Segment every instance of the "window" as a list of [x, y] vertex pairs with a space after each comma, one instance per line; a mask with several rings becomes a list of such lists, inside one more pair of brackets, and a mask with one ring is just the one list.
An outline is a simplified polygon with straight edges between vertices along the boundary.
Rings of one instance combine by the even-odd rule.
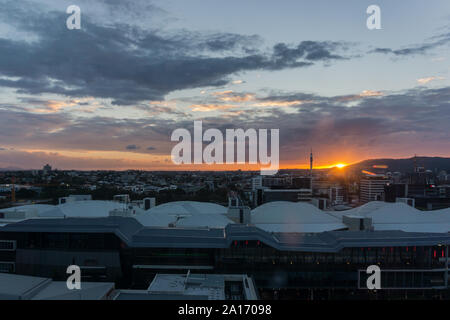
[[0, 240], [0, 251], [12, 251], [16, 250], [16, 241], [14, 240]]
[[14, 273], [15, 271], [15, 263], [13, 262], [4, 262], [0, 261], [0, 273]]

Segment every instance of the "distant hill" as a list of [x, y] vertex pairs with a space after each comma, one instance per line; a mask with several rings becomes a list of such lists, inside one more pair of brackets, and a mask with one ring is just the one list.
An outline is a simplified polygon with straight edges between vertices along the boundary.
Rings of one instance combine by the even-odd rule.
[[416, 161], [417, 166], [423, 167], [427, 170], [436, 171], [447, 170], [445, 171], [450, 172], [450, 158], [436, 157], [411, 157], [413, 158], [401, 159], [373, 159], [365, 160], [355, 164], [348, 166], [349, 169], [360, 170], [370, 170], [375, 165], [385, 165], [389, 168], [386, 170], [393, 172], [397, 171], [400, 172], [413, 172], [414, 166], [414, 161]]
[[0, 168], [0, 171], [24, 171], [24, 169], [16, 167], [8, 167], [4, 168]]

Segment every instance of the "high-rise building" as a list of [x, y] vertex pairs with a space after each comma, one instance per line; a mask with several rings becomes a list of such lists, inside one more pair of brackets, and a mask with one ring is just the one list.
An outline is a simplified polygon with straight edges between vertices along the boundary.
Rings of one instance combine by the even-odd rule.
[[373, 176], [371, 177], [366, 177], [360, 180], [360, 203], [364, 203], [372, 201], [382, 201], [383, 199], [385, 189], [385, 185], [391, 181], [383, 176]]
[[258, 177], [253, 177], [251, 181], [252, 181], [252, 190], [254, 191], [262, 187], [262, 176], [256, 176]]
[[340, 186], [331, 186], [329, 192], [329, 199], [332, 204], [343, 204], [346, 200], [346, 191], [344, 187]]
[[305, 189], [312, 189], [311, 183], [311, 179], [310, 177], [306, 177], [300, 176], [301, 177], [296, 177], [292, 178], [292, 187], [296, 188]]

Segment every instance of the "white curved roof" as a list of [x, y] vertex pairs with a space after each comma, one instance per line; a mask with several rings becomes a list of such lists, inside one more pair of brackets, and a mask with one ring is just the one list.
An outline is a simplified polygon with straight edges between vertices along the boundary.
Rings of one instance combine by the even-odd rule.
[[[374, 230], [401, 230], [407, 232], [450, 232], [450, 208], [432, 211], [421, 211], [402, 203], [370, 202], [360, 207], [340, 212], [335, 211], [325, 212], [308, 203], [279, 201], [266, 203], [254, 209], [251, 214], [251, 224], [270, 232], [321, 232], [347, 228], [342, 222], [342, 216], [352, 216], [371, 217]], [[199, 227], [222, 228], [229, 224], [234, 222], [226, 217], [227, 208], [218, 204], [190, 201], [179, 201], [160, 205], [146, 211], [134, 206], [134, 217], [145, 226], [166, 227], [170, 224], [180, 227]], [[2, 209], [3, 212], [25, 211], [27, 218], [83, 217], [90, 218], [107, 217], [113, 209], [124, 210], [125, 204], [111, 201], [88, 200], [71, 202], [59, 205], [35, 204]], [[8, 222], [19, 221], [24, 219], [13, 219]]]
[[272, 232], [319, 232], [343, 229], [347, 227], [337, 218], [332, 216], [312, 205], [308, 203], [298, 202], [277, 201], [267, 203], [255, 208], [252, 212], [251, 223], [264, 230]]
[[193, 227], [220, 228], [224, 228], [229, 224], [234, 222], [223, 215], [205, 214], [198, 214], [187, 217], [184, 217], [178, 220], [176, 224], [177, 227]]
[[162, 204], [152, 208], [147, 212], [152, 213], [180, 214], [178, 215], [187, 214], [227, 214], [227, 208], [223, 206], [217, 204], [205, 202], [187, 201], [176, 201]]
[[[178, 227], [199, 227], [222, 228], [229, 224], [234, 222], [226, 217], [227, 208], [217, 204], [189, 201], [179, 201], [160, 205], [146, 211], [136, 207], [133, 208], [135, 214], [133, 215], [143, 226], [167, 227], [170, 223]], [[3, 212], [20, 211], [25, 211], [30, 218], [46, 217], [77, 218], [91, 218], [108, 217], [113, 209], [123, 210], [126, 206], [122, 203], [112, 201], [90, 200], [69, 202], [58, 205], [45, 205], [37, 204], [10, 208], [2, 210]]]
[[338, 214], [343, 215], [348, 215], [365, 216], [370, 213], [381, 209], [393, 203], [389, 203], [380, 201], [371, 201], [360, 206], [349, 210], [343, 211]]
[[360, 207], [338, 213], [340, 215], [370, 217], [375, 230], [401, 230], [407, 232], [450, 232], [450, 208], [433, 211], [421, 211], [410, 206], [404, 203], [391, 203], [375, 201], [366, 204]]
[[54, 205], [42, 204], [33, 204], [31, 205], [17, 206], [0, 210], [0, 211], [5, 212], [12, 212], [16, 211], [33, 212], [36, 216], [40, 216], [47, 212], [52, 210], [56, 208], [55, 207]]
[[141, 214], [134, 216], [136, 220], [144, 226], [166, 227], [168, 227], [168, 225], [174, 221], [174, 218], [167, 215], [153, 214], [149, 214], [148, 211]]
[[450, 215], [450, 208], [444, 208], [446, 209], [441, 209], [437, 210], [429, 211], [430, 214], [438, 215], [439, 216], [444, 215], [448, 215], [446, 216]]
[[56, 209], [60, 210], [65, 217], [90, 217], [94, 218], [103, 217], [109, 217], [109, 212], [115, 209], [119, 210], [124, 209], [124, 204], [122, 203], [110, 201], [92, 200], [86, 200], [84, 201], [78, 201], [70, 202], [59, 205], [56, 206]]
[[135, 216], [135, 219], [139, 221], [142, 225], [147, 226], [155, 226], [168, 227], [170, 223], [177, 227], [208, 228], [223, 228], [227, 225], [234, 222], [229, 219], [223, 215], [218, 214], [184, 214], [180, 215], [176, 214], [158, 213], [151, 213], [147, 211], [147, 212]]
[[31, 214], [35, 217], [93, 217], [91, 218], [105, 217], [109, 216], [109, 212], [114, 209], [123, 209], [125, 205], [120, 203], [111, 201], [89, 200], [84, 201], [78, 201], [70, 202], [58, 205], [53, 205], [37, 204], [14, 207], [1, 210], [5, 212], [24, 211]]
[[96, 218], [109, 216], [109, 211], [116, 209], [124, 209], [124, 204], [112, 201], [90, 200], [86, 200], [84, 201], [80, 201], [68, 202], [63, 204], [57, 205], [37, 204], [13, 207], [0, 210], [3, 212], [23, 211], [33, 218], [40, 217], [87, 217]]
[[178, 227], [198, 227], [221, 228], [229, 224], [234, 222], [226, 217], [227, 209], [226, 207], [213, 203], [189, 201], [177, 201], [159, 205], [135, 217], [142, 224], [146, 226], [156, 225], [158, 223], [166, 226], [170, 223], [172, 223]]

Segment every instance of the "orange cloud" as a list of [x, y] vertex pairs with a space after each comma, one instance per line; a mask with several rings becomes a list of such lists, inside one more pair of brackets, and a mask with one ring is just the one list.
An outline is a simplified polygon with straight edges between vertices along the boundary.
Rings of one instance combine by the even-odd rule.
[[173, 107], [177, 104], [175, 100], [166, 101], [162, 101], [152, 100], [154, 101], [150, 101], [149, 104], [152, 105], [168, 107]]
[[382, 96], [383, 94], [384, 93], [380, 91], [366, 90], [365, 90], [358, 96], [363, 97], [367, 97], [378, 96]]
[[233, 91], [231, 90], [225, 90], [227, 91], [213, 92], [212, 95], [217, 96], [227, 95], [233, 93]]
[[193, 111], [204, 112], [208, 112], [218, 110], [224, 110], [234, 108], [238, 107], [237, 106], [231, 105], [227, 105], [207, 104], [195, 104], [189, 106], [192, 110]]
[[232, 90], [225, 90], [227, 91], [213, 92], [212, 95], [215, 96], [219, 96], [221, 101], [231, 102], [235, 102], [237, 103], [249, 101], [256, 99], [254, 94], [234, 94]]
[[[85, 102], [93, 100], [95, 98], [89, 97], [88, 98], [76, 99], [72, 99], [67, 101], [55, 100], [48, 100], [39, 104], [44, 107], [31, 108], [27, 108], [27, 111], [37, 113], [56, 113], [66, 108], [73, 107]], [[84, 108], [82, 111], [87, 108]], [[79, 108], [78, 111], [80, 111]]]
[[312, 102], [313, 101], [307, 100], [296, 100], [292, 101], [263, 101], [253, 104], [252, 105], [252, 106], [261, 107], [287, 107], [295, 105], [299, 105]]
[[50, 100], [45, 103], [45, 107], [43, 108], [37, 108], [29, 109], [30, 112], [43, 113], [53, 113], [58, 112], [62, 109], [69, 107], [75, 106], [77, 103], [73, 102], [68, 102], [52, 100]]
[[368, 97], [373, 97], [382, 96], [385, 94], [381, 91], [367, 90], [365, 90], [360, 93], [360, 94], [344, 96], [338, 98], [338, 101], [350, 101], [362, 99]]
[[416, 81], [421, 84], [426, 84], [434, 80], [441, 80], [446, 79], [442, 77], [438, 77], [432, 76], [433, 77], [429, 77], [421, 78], [417, 79]]
[[241, 102], [245, 102], [250, 101], [255, 99], [255, 96], [252, 94], [246, 94], [242, 96], [238, 95], [221, 97], [220, 100], [228, 102], [237, 102], [237, 103]]

